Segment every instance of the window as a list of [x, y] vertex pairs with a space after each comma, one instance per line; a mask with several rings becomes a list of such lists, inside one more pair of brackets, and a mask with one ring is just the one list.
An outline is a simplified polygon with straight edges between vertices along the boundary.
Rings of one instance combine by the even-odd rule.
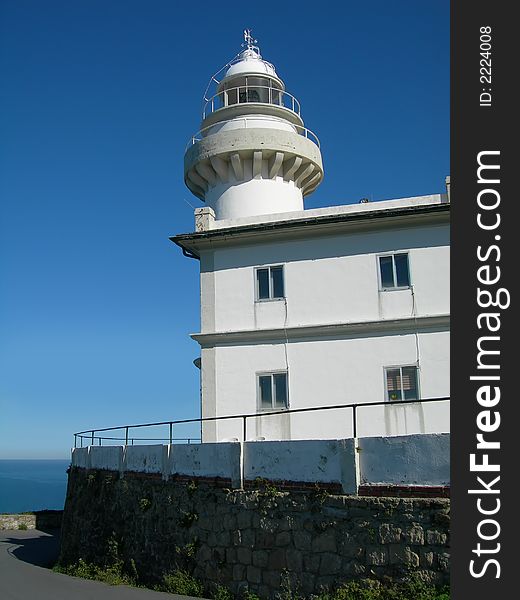
[[258, 91], [254, 89], [245, 89], [244, 91], [240, 91], [239, 94], [239, 102], [241, 103], [254, 102], [260, 102], [260, 97]]
[[388, 255], [379, 256], [379, 264], [381, 289], [384, 290], [410, 287], [410, 279], [408, 257], [408, 253], [396, 253]]
[[260, 409], [269, 410], [283, 409], [288, 407], [288, 395], [287, 372], [278, 372], [274, 373], [262, 373], [257, 376], [258, 404]]
[[385, 368], [387, 401], [419, 400], [418, 385], [418, 370], [416, 366], [405, 366], [401, 367]]
[[273, 267], [260, 268], [256, 269], [256, 300], [272, 300], [284, 298], [284, 279], [283, 266], [271, 266]]

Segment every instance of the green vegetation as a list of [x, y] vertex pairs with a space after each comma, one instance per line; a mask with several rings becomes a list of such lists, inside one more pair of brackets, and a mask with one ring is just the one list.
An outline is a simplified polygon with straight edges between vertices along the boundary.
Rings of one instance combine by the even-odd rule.
[[18, 524], [18, 530], [27, 530], [28, 528], [27, 524], [23, 522]]
[[142, 512], [145, 512], [150, 509], [152, 504], [150, 499], [146, 498], [141, 498], [139, 501], [139, 507]]
[[233, 595], [230, 591], [229, 589], [224, 586], [221, 585], [217, 585], [212, 595], [213, 600], [233, 600]]
[[[311, 595], [308, 600], [451, 600], [448, 586], [441, 589], [416, 578], [399, 583], [385, 584], [375, 580], [352, 581], [342, 585], [333, 590]], [[118, 543], [111, 538], [108, 542], [108, 564], [100, 565], [88, 563], [81, 558], [77, 563], [66, 566], [58, 564], [53, 568], [55, 572], [88, 579], [101, 581], [110, 585], [125, 585], [138, 586], [139, 579], [135, 563], [132, 559], [126, 566], [119, 556]], [[237, 597], [225, 586], [218, 584], [211, 587], [209, 593], [202, 582], [196, 578], [187, 569], [176, 569], [164, 575], [161, 582], [152, 588], [157, 591], [202, 598], [209, 597], [215, 600], [260, 600], [256, 594], [246, 589]], [[297, 586], [290, 585], [294, 579], [288, 571], [283, 572], [280, 592], [278, 596], [280, 600], [305, 600], [300, 592]], [[175, 550], [185, 558], [193, 558], [199, 543], [195, 541]]]
[[190, 480], [186, 486], [186, 490], [189, 497], [192, 497], [197, 490], [198, 489], [198, 485], [196, 481], [194, 480]]
[[132, 559], [129, 566], [125, 569], [124, 561], [120, 558], [119, 545], [114, 535], [107, 540], [107, 563], [103, 565], [99, 565], [85, 562], [81, 557], [77, 563], [69, 565], [61, 565], [58, 563], [53, 567], [53, 571], [64, 574], [81, 578], [101, 581], [110, 585], [129, 585], [136, 586], [138, 578], [136, 566], [134, 560]]
[[242, 596], [243, 600], [260, 600], [259, 596], [248, 590], [245, 590]]
[[[352, 581], [342, 585], [329, 592], [325, 591], [318, 594], [311, 595], [309, 600], [451, 600], [448, 585], [441, 589], [431, 584], [426, 583], [415, 577], [411, 577], [402, 583], [385, 584], [375, 580]], [[291, 585], [290, 574], [285, 570], [282, 575], [281, 590], [278, 596], [280, 600], [304, 600], [304, 596], [299, 593], [297, 583], [295, 589]]]
[[[186, 571], [182, 570], [177, 570], [163, 576], [163, 581], [153, 589], [160, 591], [176, 594], [199, 597], [203, 597], [204, 593], [204, 588], [202, 583]], [[222, 597], [218, 600], [223, 600]]]
[[110, 585], [136, 585], [136, 580], [131, 576], [123, 571], [123, 565], [121, 560], [111, 565], [105, 566], [100, 566], [86, 562], [80, 558], [77, 564], [62, 566], [58, 564], [53, 567], [53, 571], [72, 576], [101, 581]]
[[384, 585], [376, 581], [369, 580], [362, 582], [350, 582], [341, 586], [330, 593], [323, 593], [317, 596], [313, 596], [314, 600], [450, 600], [449, 589], [446, 587], [441, 590], [432, 585], [414, 579], [409, 581], [398, 584]]
[[265, 497], [276, 498], [280, 491], [270, 480], [260, 477], [256, 477], [254, 481], [258, 487], [258, 491]]
[[264, 516], [268, 515], [271, 509], [276, 508], [277, 505], [276, 500], [280, 493], [280, 491], [271, 481], [257, 476], [254, 481], [258, 488], [258, 509], [260, 514]]
[[311, 512], [319, 512], [323, 505], [326, 500], [330, 495], [327, 490], [323, 488], [316, 482], [314, 486], [314, 490], [308, 495], [312, 503]]
[[196, 538], [191, 542], [187, 543], [186, 545], [182, 547], [176, 546], [175, 549], [176, 553], [181, 557], [186, 560], [191, 560], [195, 558], [196, 553], [200, 546], [200, 541]]
[[194, 522], [198, 520], [199, 516], [197, 512], [193, 511], [187, 511], [181, 510], [181, 516], [178, 520], [178, 524], [182, 527], [186, 528], [190, 528]]

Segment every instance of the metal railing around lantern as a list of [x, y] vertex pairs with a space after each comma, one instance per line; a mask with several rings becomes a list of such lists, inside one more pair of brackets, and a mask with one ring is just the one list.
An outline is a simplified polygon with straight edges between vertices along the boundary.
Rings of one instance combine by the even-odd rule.
[[300, 116], [300, 103], [293, 95], [285, 91], [271, 86], [251, 85], [244, 85], [222, 90], [207, 100], [203, 109], [203, 119], [220, 109], [247, 103], [254, 103], [274, 105], [291, 111]]

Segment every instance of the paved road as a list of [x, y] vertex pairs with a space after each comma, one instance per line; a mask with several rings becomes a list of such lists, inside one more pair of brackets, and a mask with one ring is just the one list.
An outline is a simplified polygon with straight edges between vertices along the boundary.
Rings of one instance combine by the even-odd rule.
[[59, 548], [59, 536], [35, 530], [25, 531], [0, 531], [0, 599], [5, 600], [189, 600], [187, 597], [122, 586], [109, 586], [102, 583], [59, 574], [45, 568], [55, 561]]

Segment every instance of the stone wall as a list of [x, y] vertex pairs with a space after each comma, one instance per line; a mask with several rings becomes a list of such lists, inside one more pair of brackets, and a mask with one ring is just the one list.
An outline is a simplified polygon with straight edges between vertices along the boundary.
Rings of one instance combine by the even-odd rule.
[[63, 511], [57, 510], [44, 510], [30, 513], [8, 514], [0, 514], [0, 530], [38, 529], [44, 531], [49, 530], [60, 529]]
[[219, 487], [218, 481], [175, 479], [163, 480], [160, 475], [101, 471], [73, 467], [70, 473], [62, 532], [61, 561], [66, 564], [76, 562], [80, 557], [90, 562], [103, 562], [114, 556], [114, 547], [128, 566], [132, 558], [139, 575], [146, 582], [158, 581], [165, 573], [180, 568], [187, 569], [210, 589], [213, 584], [223, 584], [236, 593], [245, 587], [265, 598], [279, 591], [284, 577], [305, 596], [356, 578], [390, 578], [398, 580], [413, 572], [432, 583], [447, 583], [449, 575], [449, 500], [440, 498], [422, 499], [331, 495], [318, 487], [311, 491], [279, 491], [270, 483], [258, 481], [258, 489], [243, 491]]

